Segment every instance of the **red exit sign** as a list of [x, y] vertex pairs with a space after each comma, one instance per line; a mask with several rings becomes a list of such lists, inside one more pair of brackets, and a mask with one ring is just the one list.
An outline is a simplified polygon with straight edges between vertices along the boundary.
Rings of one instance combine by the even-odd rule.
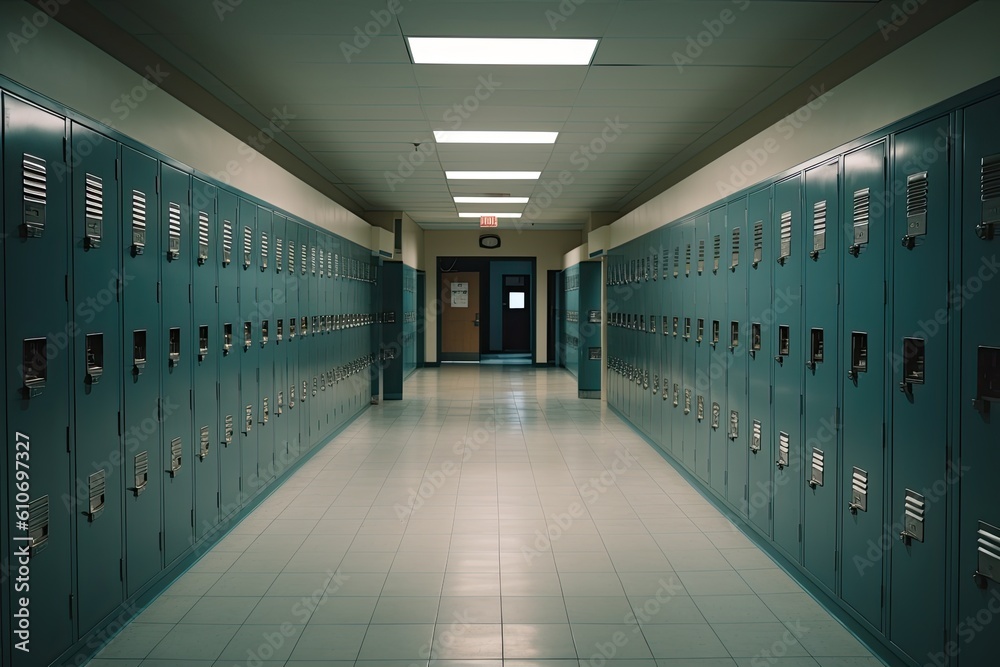
[[480, 216], [480, 228], [494, 228], [498, 227], [498, 220], [497, 216]]

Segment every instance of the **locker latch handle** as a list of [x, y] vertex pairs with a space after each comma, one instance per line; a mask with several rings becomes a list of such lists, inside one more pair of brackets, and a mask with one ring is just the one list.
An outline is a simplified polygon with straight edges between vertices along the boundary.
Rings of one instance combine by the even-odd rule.
[[806, 483], [808, 484], [810, 488], [815, 489], [818, 487], [818, 483], [816, 479], [811, 479]]
[[784, 359], [783, 355], [778, 355], [774, 357], [775, 361], [780, 365], [783, 365]]
[[858, 375], [856, 371], [852, 369], [848, 370], [847, 374], [848, 378], [854, 382], [856, 384], [858, 380]]
[[912, 384], [904, 380], [899, 383], [899, 388], [900, 392], [908, 395], [912, 395]]
[[909, 249], [913, 249], [915, 245], [915, 236], [906, 235], [901, 238], [901, 245], [905, 248]]
[[816, 362], [813, 360], [809, 360], [805, 362], [805, 364], [806, 368], [814, 371], [816, 368]]
[[863, 506], [857, 503], [851, 502], [848, 506], [849, 510], [852, 514], [856, 515]]
[[914, 535], [904, 530], [900, 533], [899, 538], [906, 546], [911, 546]]
[[994, 229], [995, 223], [991, 222], [980, 222], [975, 229], [976, 235], [983, 240], [992, 240], [994, 237]]
[[814, 260], [818, 260], [819, 254], [820, 256], [820, 251], [818, 250], [813, 250], [809, 252], [809, 257]]
[[861, 245], [859, 244], [854, 244], [849, 247], [848, 251], [852, 256], [858, 257], [860, 253]]
[[779, 460], [775, 462], [778, 469], [780, 470], [784, 470], [786, 466], [786, 465], [783, 461]]

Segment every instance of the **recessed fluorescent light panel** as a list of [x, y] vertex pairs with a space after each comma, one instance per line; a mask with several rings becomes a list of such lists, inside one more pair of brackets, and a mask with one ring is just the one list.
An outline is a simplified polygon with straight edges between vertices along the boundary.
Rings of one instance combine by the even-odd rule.
[[529, 197], [489, 196], [478, 197], [474, 196], [455, 196], [454, 201], [458, 204], [525, 204], [529, 201]]
[[540, 176], [541, 171], [445, 171], [446, 179], [453, 180], [537, 180]]
[[507, 218], [516, 219], [521, 217], [522, 213], [482, 213], [460, 212], [459, 215], [460, 218], [479, 218], [483, 216], [493, 216], [499, 218]]
[[438, 143], [471, 143], [494, 144], [553, 144], [557, 139], [559, 132], [513, 131], [457, 131], [437, 130], [433, 132]]
[[598, 43], [597, 39], [466, 38], [436, 38], [408, 37], [408, 41], [414, 64], [512, 65], [589, 65]]

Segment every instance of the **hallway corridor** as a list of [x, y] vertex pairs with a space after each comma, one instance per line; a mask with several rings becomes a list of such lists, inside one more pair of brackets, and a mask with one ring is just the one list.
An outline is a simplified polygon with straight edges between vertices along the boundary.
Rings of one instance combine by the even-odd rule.
[[799, 666], [856, 667], [882, 664], [681, 477], [662, 457], [598, 400], [577, 400], [575, 379], [562, 369], [462, 365], [420, 370], [406, 384], [408, 399], [374, 406], [328, 444], [130, 624], [89, 664], [93, 667], [209, 667], [213, 665], [316, 667], [440, 665], [454, 667], [515, 665], [667, 667]]

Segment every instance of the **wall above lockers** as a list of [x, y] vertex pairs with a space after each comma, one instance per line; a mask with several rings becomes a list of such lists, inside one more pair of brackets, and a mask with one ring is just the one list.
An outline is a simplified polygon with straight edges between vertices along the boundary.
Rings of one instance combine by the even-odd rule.
[[[366, 247], [370, 244], [370, 224], [306, 183], [156, 86], [154, 81], [163, 75], [154, 70], [142, 76], [53, 19], [49, 19], [36, 31], [24, 31], [30, 38], [0, 50], [0, 75], [59, 102], [207, 175], [260, 198], [279, 208]], [[29, 2], [0, 2], [0, 26], [19, 26], [41, 12]], [[281, 109], [271, 113], [276, 128], [281, 126]], [[263, 146], [270, 142], [266, 134], [259, 139]]]

